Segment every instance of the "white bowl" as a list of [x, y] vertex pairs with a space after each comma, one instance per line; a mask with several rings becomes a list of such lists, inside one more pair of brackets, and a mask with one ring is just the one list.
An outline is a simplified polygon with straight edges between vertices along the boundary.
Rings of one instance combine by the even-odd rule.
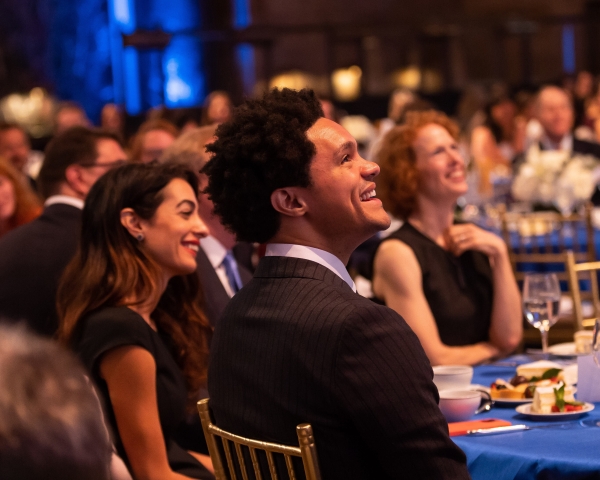
[[433, 369], [434, 374], [433, 381], [439, 391], [453, 389], [466, 389], [471, 383], [473, 375], [473, 369], [471, 366], [451, 365], [434, 366]]
[[448, 422], [456, 422], [465, 421], [471, 418], [476, 412], [480, 406], [481, 402], [481, 392], [470, 390], [445, 390], [440, 392], [440, 396], [439, 407]]

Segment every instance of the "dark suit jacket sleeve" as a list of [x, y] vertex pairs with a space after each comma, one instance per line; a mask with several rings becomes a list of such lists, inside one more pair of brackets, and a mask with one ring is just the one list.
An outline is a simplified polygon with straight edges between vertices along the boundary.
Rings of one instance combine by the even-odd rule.
[[578, 154], [591, 155], [599, 159], [600, 159], [600, 145], [594, 142], [585, 141], [574, 138], [573, 141], [573, 153]]
[[349, 318], [338, 345], [336, 375], [334, 383], [335, 401], [346, 410], [365, 442], [365, 448], [370, 449], [383, 469], [392, 478], [400, 471], [406, 472], [406, 478], [451, 479], [469, 478], [463, 452], [450, 440], [446, 423], [437, 405], [438, 393], [432, 381], [432, 369], [416, 336], [401, 317], [387, 307], [360, 308]]

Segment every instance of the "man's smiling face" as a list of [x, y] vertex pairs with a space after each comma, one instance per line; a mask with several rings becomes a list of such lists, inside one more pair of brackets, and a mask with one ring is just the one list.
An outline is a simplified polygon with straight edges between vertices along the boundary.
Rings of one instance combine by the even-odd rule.
[[373, 180], [379, 174], [379, 166], [360, 157], [358, 153], [355, 139], [340, 125], [328, 119], [320, 118], [306, 133], [308, 139], [315, 145], [316, 153], [311, 161], [310, 168], [311, 185], [307, 188], [304, 197], [308, 205], [307, 218], [317, 230], [329, 238], [342, 240], [356, 239], [357, 245], [377, 232], [389, 227], [390, 220], [380, 201], [375, 195], [375, 184]]

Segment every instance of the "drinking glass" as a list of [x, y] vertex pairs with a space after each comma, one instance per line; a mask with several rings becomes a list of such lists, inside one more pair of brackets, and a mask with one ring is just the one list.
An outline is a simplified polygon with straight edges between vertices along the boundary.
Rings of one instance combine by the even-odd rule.
[[572, 213], [574, 209], [576, 201], [576, 197], [575, 192], [573, 185], [568, 183], [558, 182], [555, 192], [555, 198], [554, 202], [556, 206], [564, 217], [569, 217]]
[[[568, 183], [558, 182], [555, 193], [555, 198], [554, 203], [561, 213], [565, 220], [571, 216], [574, 210], [576, 201], [574, 186]], [[566, 237], [574, 237], [574, 231], [571, 222], [564, 222], [562, 229], [563, 229], [562, 234]]]
[[596, 365], [600, 367], [600, 318], [596, 318], [595, 323], [593, 334], [592, 347], [592, 352]]
[[548, 353], [548, 332], [551, 326], [555, 324], [558, 318], [559, 307], [561, 294], [560, 287], [556, 274], [552, 273], [548, 273], [542, 274], [536, 273], [534, 274], [526, 274], [523, 286], [523, 303], [524, 311], [527, 321], [541, 332], [542, 346], [543, 353]]
[[[592, 347], [592, 355], [597, 366], [600, 367], [600, 318], [596, 318], [593, 332]], [[580, 424], [583, 426], [600, 427], [600, 421], [597, 419], [589, 419], [580, 421]]]

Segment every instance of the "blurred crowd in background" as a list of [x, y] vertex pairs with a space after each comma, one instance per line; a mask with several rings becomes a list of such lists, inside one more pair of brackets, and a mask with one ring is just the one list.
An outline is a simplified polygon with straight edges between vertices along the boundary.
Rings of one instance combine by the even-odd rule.
[[[490, 201], [510, 201], [510, 186], [522, 158], [531, 146], [540, 141], [549, 130], [556, 129], [559, 136], [568, 133], [578, 140], [597, 143], [600, 136], [600, 80], [585, 70], [567, 77], [554, 85], [567, 94], [568, 100], [562, 99], [558, 90], [549, 92], [540, 104], [538, 96], [539, 90], [527, 89], [512, 91], [504, 84], [473, 85], [465, 89], [453, 112], [447, 112], [461, 128], [460, 143], [464, 157], [468, 164], [471, 186], [467, 203], [481, 204]], [[131, 161], [148, 162], [156, 158], [180, 135], [196, 127], [221, 123], [229, 117], [233, 105], [227, 92], [215, 91], [208, 96], [203, 106], [178, 109], [155, 108], [147, 112], [144, 118], [128, 118], [120, 105], [108, 104], [102, 109], [99, 127], [116, 135], [121, 141]], [[16, 173], [27, 176], [31, 186], [35, 187], [35, 180], [43, 161], [43, 149], [51, 137], [73, 126], [92, 126], [83, 109], [74, 102], [59, 102], [37, 92], [32, 92], [31, 97], [43, 95], [43, 107], [33, 108], [29, 119], [17, 116], [5, 102], [0, 107], [4, 122], [0, 124], [0, 151], [1, 185], [14, 182]], [[390, 95], [387, 118], [370, 119], [363, 115], [349, 115], [324, 96], [321, 100], [326, 117], [341, 123], [357, 140], [363, 157], [375, 161], [378, 148], [384, 135], [395, 125], [401, 124], [408, 111], [440, 109], [433, 100], [408, 89], [397, 89]], [[19, 198], [19, 208], [9, 208], [5, 194], [0, 202], [0, 233], [31, 219], [38, 210], [29, 192], [16, 187], [15, 193]]]

